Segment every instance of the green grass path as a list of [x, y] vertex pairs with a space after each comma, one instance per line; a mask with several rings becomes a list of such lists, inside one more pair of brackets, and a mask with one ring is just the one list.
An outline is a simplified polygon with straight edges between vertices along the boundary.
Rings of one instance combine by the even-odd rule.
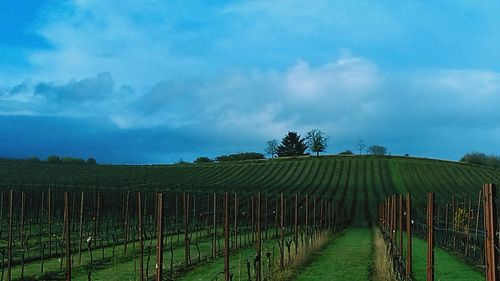
[[[443, 249], [437, 248], [435, 250], [435, 281], [446, 281], [450, 280], [457, 281], [482, 281], [485, 277], [478, 271], [466, 264], [457, 257]], [[425, 240], [414, 237], [412, 242], [413, 246], [413, 267], [415, 279], [418, 281], [426, 279], [426, 267], [427, 245]]]
[[355, 281], [368, 280], [369, 276], [369, 269], [372, 263], [372, 229], [365, 227], [355, 227], [346, 230], [334, 237], [327, 244], [324, 249], [319, 252], [314, 256], [311, 264], [300, 271], [295, 280], [302, 281], [312, 281], [351, 280]]

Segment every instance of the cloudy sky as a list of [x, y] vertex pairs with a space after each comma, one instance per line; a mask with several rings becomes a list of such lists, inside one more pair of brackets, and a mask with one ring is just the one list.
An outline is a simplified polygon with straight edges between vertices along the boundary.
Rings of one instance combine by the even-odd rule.
[[386, 145], [392, 154], [404, 154], [457, 160], [464, 152], [473, 151], [500, 154], [500, 10], [498, 1], [304, 1], [294, 0], [272, 1], [115, 1], [93, 0], [55, 1], [46, 0], [1, 1], [0, 8], [0, 156], [13, 157], [37, 156], [43, 159], [51, 154], [96, 158], [101, 163], [161, 163], [244, 151], [264, 152], [266, 140], [281, 138], [290, 129], [302, 134], [315, 127], [330, 135], [328, 154], [354, 149], [360, 137], [368, 144]]

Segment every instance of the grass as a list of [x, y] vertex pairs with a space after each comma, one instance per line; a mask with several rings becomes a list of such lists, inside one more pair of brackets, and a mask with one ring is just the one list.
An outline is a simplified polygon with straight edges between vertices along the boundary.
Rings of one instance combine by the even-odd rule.
[[[459, 281], [482, 281], [485, 277], [481, 273], [471, 266], [466, 264], [456, 256], [440, 248], [435, 248], [435, 281], [446, 281], [450, 280]], [[426, 241], [415, 237], [413, 237], [413, 268], [415, 280], [419, 281], [426, 280], [426, 265], [427, 245]]]
[[367, 280], [369, 279], [372, 256], [372, 229], [364, 227], [356, 227], [345, 230], [329, 242], [324, 249], [315, 254], [311, 264], [300, 271], [294, 280], [301, 281], [328, 281], [333, 280], [356, 281]]

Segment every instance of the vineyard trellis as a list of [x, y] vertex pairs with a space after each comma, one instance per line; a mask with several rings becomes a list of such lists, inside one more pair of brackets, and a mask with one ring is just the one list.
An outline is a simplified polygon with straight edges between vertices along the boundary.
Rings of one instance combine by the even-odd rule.
[[[188, 273], [194, 268], [220, 258], [224, 259], [224, 266], [211, 280], [232, 280], [243, 275], [257, 281], [272, 280], [273, 274], [285, 269], [297, 255], [307, 253], [309, 247], [323, 236], [339, 231], [349, 224], [348, 219], [352, 217], [342, 202], [328, 200], [318, 196], [299, 194], [236, 193], [227, 191], [219, 193], [126, 190], [113, 192], [97, 189], [56, 186], [49, 187], [23, 186], [0, 192], [0, 251], [2, 255], [1, 280], [10, 280], [28, 278], [50, 278], [70, 280], [91, 280], [104, 268], [113, 268], [119, 263], [129, 264], [130, 275], [140, 280], [172, 280]], [[247, 256], [247, 270], [241, 270], [241, 252], [237, 261], [240, 269], [236, 271], [230, 267], [231, 255], [252, 247], [256, 248], [253, 256]]]
[[477, 202], [465, 195], [460, 200], [456, 195], [452, 196], [451, 202], [441, 201], [436, 201], [434, 193], [429, 192], [426, 201], [413, 200], [409, 193], [404, 196], [400, 194], [393, 195], [387, 198], [379, 204], [379, 226], [387, 243], [388, 253], [392, 259], [394, 272], [399, 280], [417, 280], [413, 271], [412, 239], [413, 235], [426, 240], [427, 244], [427, 254], [426, 281], [434, 281], [436, 268], [434, 251], [435, 246], [449, 250], [461, 256], [468, 262], [484, 270], [487, 281], [499, 280], [500, 276], [498, 270], [500, 264], [498, 258], [500, 251], [500, 234], [498, 230], [498, 199], [495, 184], [488, 183], [480, 190]]

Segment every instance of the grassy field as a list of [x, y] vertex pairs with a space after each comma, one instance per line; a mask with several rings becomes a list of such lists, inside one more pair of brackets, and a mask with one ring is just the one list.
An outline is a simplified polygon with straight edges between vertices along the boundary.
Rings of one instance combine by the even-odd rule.
[[[435, 248], [435, 281], [442, 281], [452, 280], [461, 281], [481, 281], [485, 278], [482, 273], [481, 273], [471, 266], [466, 264], [458, 257], [440, 248]], [[419, 281], [422, 280], [426, 280], [426, 265], [427, 245], [424, 240], [417, 238], [413, 238], [412, 242], [413, 248], [413, 267], [415, 280]]]
[[344, 231], [330, 241], [324, 249], [314, 255], [311, 264], [300, 271], [294, 280], [301, 281], [305, 281], [350, 280], [354, 281], [369, 280], [370, 273], [369, 271], [372, 261], [372, 229], [365, 227], [355, 227]]

